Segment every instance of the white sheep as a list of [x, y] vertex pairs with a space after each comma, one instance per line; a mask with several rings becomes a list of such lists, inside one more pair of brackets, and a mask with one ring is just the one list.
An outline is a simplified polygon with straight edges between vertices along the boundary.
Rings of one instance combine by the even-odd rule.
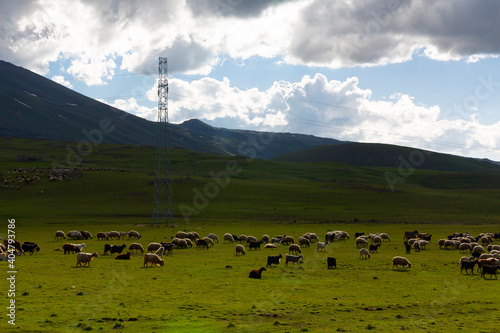
[[128, 233], [123, 231], [119, 231], [120, 238], [125, 239], [126, 236], [128, 236]]
[[459, 250], [460, 252], [467, 251], [468, 249], [469, 253], [472, 251], [472, 248], [470, 244], [471, 243], [461, 243], [459, 247]]
[[271, 238], [270, 237], [270, 236], [266, 234], [262, 236], [261, 241], [267, 244], [268, 243], [269, 243]]
[[235, 248], [237, 257], [240, 252], [241, 255], [245, 255], [245, 249], [243, 245], [239, 244], [237, 244]]
[[129, 251], [131, 251], [136, 250], [134, 251], [140, 250], [142, 254], [144, 251], [143, 246], [139, 243], [133, 243], [129, 245]]
[[369, 243], [366, 241], [367, 240], [361, 237], [357, 237], [355, 243], [356, 243], [356, 247], [359, 247], [363, 245], [367, 245]]
[[163, 246], [162, 246], [156, 250], [154, 254], [158, 255], [161, 258], [163, 258], [164, 250], [165, 250]]
[[381, 240], [386, 240], [390, 241], [390, 238], [387, 233], [380, 233], [380, 234], [379, 236], [383, 239]]
[[372, 238], [372, 242], [375, 244], [381, 244], [382, 242], [382, 238], [379, 236], [375, 236]]
[[186, 237], [186, 232], [180, 231], [177, 232], [175, 237], [181, 239], [187, 238]]
[[399, 256], [395, 256], [392, 260], [392, 268], [393, 270], [395, 265], [398, 269], [400, 265], [401, 266], [404, 268], [405, 266], [409, 266], [407, 267], [411, 268], [411, 264], [407, 258]]
[[265, 244], [264, 248], [276, 248], [276, 245], [271, 243], [267, 243], [269, 244]]
[[370, 258], [370, 254], [368, 250], [365, 248], [361, 248], [359, 251], [359, 258], [361, 259], [365, 258], [366, 259]]
[[316, 251], [324, 251], [326, 250], [326, 246], [330, 243], [321, 242], [317, 242]]
[[295, 256], [297, 255], [290, 255], [286, 254], [285, 257], [285, 266], [288, 266], [288, 263], [292, 261], [293, 267], [296, 262], [298, 266], [300, 268], [299, 262], [301, 258], [303, 261], [303, 256], [301, 255]]
[[140, 239], [141, 237], [140, 233], [134, 230], [132, 230], [127, 233], [129, 238], [129, 239], [134, 238]]
[[150, 243], [148, 246], [147, 250], [148, 252], [152, 252], [157, 250], [163, 246], [159, 243]]
[[74, 244], [81, 252], [83, 248], [87, 246], [86, 245], [85, 243], [80, 243], [82, 244]]
[[108, 238], [110, 239], [117, 238], [115, 239], [120, 239], [120, 233], [117, 231], [111, 231], [107, 233]]
[[160, 258], [157, 254], [151, 253], [147, 253], [145, 254], [144, 255], [144, 262], [143, 266], [148, 266], [149, 263], [151, 263], [151, 267], [154, 266], [158, 265], [160, 266], [164, 266], [164, 262], [162, 258]]
[[56, 231], [55, 235], [55, 239], [61, 239], [59, 238], [65, 239], [65, 233], [61, 230], [57, 230], [59, 231]]
[[209, 238], [213, 241], [217, 243], [219, 243], [219, 240], [216, 234], [212, 233], [211, 232], [208, 236], [207, 234], [207, 238]]
[[225, 233], [223, 237], [223, 241], [226, 242], [226, 241], [232, 243], [234, 242], [234, 238], [233, 238], [232, 234], [228, 233]]
[[471, 252], [475, 253], [482, 254], [485, 252], [484, 248], [480, 245], [476, 245], [478, 246], [473, 247], [473, 251]]
[[80, 252], [78, 253], [77, 254], [77, 262], [76, 266], [84, 266], [86, 265], [90, 267], [90, 263], [93, 258], [96, 257], [97, 257], [97, 253], [86, 253]]

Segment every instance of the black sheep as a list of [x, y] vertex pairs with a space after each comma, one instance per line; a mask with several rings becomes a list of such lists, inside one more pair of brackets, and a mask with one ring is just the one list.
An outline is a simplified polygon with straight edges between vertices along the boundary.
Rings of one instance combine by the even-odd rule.
[[336, 258], [332, 257], [327, 257], [327, 261], [328, 269], [333, 268], [337, 268], [336, 265]]

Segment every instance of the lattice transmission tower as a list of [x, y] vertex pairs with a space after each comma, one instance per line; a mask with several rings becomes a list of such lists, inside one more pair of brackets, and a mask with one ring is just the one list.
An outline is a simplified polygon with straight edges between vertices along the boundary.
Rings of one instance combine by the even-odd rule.
[[157, 131], [154, 186], [153, 201], [152, 224], [158, 226], [163, 223], [173, 226], [172, 182], [170, 154], [168, 146], [169, 142], [168, 119], [168, 63], [166, 57], [159, 57], [158, 102], [158, 108]]

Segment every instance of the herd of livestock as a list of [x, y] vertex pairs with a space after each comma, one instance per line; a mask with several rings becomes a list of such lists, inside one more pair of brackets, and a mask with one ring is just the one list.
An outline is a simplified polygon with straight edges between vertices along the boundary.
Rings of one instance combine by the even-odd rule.
[[[144, 259], [143, 266], [164, 266], [163, 254], [171, 254], [174, 250], [196, 247], [200, 249], [208, 249], [219, 242], [218, 235], [211, 233], [202, 238], [197, 232], [178, 231], [170, 242], [149, 243], [145, 249], [139, 241], [142, 237], [139, 232], [132, 230], [128, 232], [119, 231], [101, 232], [96, 233], [97, 240], [105, 241], [103, 254], [110, 255], [116, 254], [115, 260], [130, 260], [132, 253], [141, 253]], [[296, 239], [292, 236], [280, 235], [272, 238], [265, 234], [259, 239], [253, 236], [242, 235], [238, 236], [233, 234], [227, 233], [222, 236], [222, 243], [237, 243], [235, 247], [235, 256], [242, 256], [246, 254], [246, 250], [257, 250], [263, 248], [272, 248], [288, 246], [288, 254], [285, 254], [285, 266], [297, 264], [300, 269], [300, 263], [303, 259], [302, 249], [316, 243], [316, 251], [325, 251], [328, 245], [333, 242], [348, 240], [350, 236], [347, 232], [338, 230], [327, 232], [323, 243], [316, 233], [306, 233]], [[487, 274], [492, 279], [500, 268], [500, 246], [492, 243], [500, 239], [500, 233], [483, 233], [475, 237], [468, 233], [455, 233], [444, 239], [438, 239], [439, 249], [453, 249], [469, 254], [460, 258], [459, 263], [461, 273], [473, 273], [476, 266], [482, 277], [486, 278]], [[369, 259], [373, 253], [377, 252], [382, 243], [392, 241], [387, 233], [365, 234], [361, 232], [355, 234], [355, 245], [359, 250], [359, 259]], [[31, 242], [10, 242], [4, 239], [4, 244], [0, 244], [0, 260], [6, 261], [13, 256], [37, 253], [40, 249], [38, 244]], [[432, 236], [428, 233], [420, 233], [416, 231], [405, 231], [403, 238], [406, 252], [425, 250], [431, 241]], [[99, 255], [95, 252], [89, 253], [84, 253], [85, 243], [71, 243], [67, 242], [61, 247], [65, 254], [76, 254], [76, 266], [90, 266], [91, 260]], [[66, 233], [58, 229], [55, 234], [55, 239], [78, 241], [93, 239], [91, 232], [73, 230]], [[283, 255], [268, 255], [266, 266], [250, 271], [249, 277], [260, 279], [265, 268], [280, 265]], [[411, 262], [405, 257], [397, 256], [392, 259], [392, 268], [411, 268]], [[327, 257], [327, 269], [337, 268], [337, 259], [333, 257]], [[115, 245], [107, 243], [107, 241], [118, 241], [123, 239], [136, 240], [130, 244]]]

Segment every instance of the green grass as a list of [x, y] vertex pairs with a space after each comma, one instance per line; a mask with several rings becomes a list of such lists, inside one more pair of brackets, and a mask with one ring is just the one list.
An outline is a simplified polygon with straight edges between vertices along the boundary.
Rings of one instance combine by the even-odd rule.
[[[356, 231], [389, 233], [393, 242], [384, 243], [377, 254], [366, 260], [359, 259], [353, 239], [330, 244], [325, 253], [316, 252], [314, 247], [303, 249], [304, 261], [300, 268], [284, 267], [283, 263], [264, 272], [261, 280], [248, 279], [248, 271], [265, 265], [268, 255], [288, 252], [286, 248], [247, 251], [245, 256], [235, 257], [234, 244], [217, 244], [208, 250], [191, 249], [175, 250], [173, 255], [165, 255], [165, 267], [143, 268], [141, 255], [133, 256], [131, 261], [115, 261], [112, 256], [102, 255], [92, 261], [91, 267], [75, 268], [75, 255], [65, 255], [59, 250], [64, 241], [53, 240], [54, 230], [73, 227], [87, 229], [95, 235], [97, 231], [136, 229], [143, 235], [140, 243], [169, 240], [178, 229], [132, 225], [117, 219], [116, 224], [98, 225], [87, 223], [18, 225], [16, 231], [20, 240], [36, 240], [42, 248], [41, 253], [16, 259], [18, 272], [17, 321], [20, 332], [49, 331], [53, 332], [118, 329], [123, 332], [147, 331], [166, 332], [229, 332], [240, 331], [267, 332], [334, 331], [338, 329], [353, 332], [363, 331], [369, 327], [385, 332], [403, 330], [414, 331], [447, 331], [450, 326], [473, 330], [477, 327], [474, 317], [497, 308], [500, 302], [496, 296], [498, 281], [481, 279], [478, 274], [461, 276], [457, 262], [461, 255], [458, 251], [440, 250], [434, 240], [427, 250], [406, 255], [412, 263], [412, 269], [391, 271], [391, 257], [404, 254], [404, 246], [400, 240], [403, 231], [417, 229], [432, 233], [436, 239], [456, 231], [468, 230], [474, 234], [492, 230], [489, 226], [457, 225], [339, 224], [292, 224], [267, 221], [243, 223], [191, 223], [188, 229], [204, 235], [214, 231], [221, 239], [224, 232], [251, 234], [260, 237], [264, 232], [273, 236], [284, 233], [297, 237], [306, 232], [316, 232], [322, 239], [327, 230], [336, 229], [346, 230], [352, 235]], [[86, 251], [102, 253], [105, 241], [87, 240]], [[336, 256], [338, 263], [337, 269], [327, 270], [326, 256]], [[483, 331], [492, 331], [496, 325], [494, 321], [484, 321]], [[112, 244], [131, 243], [127, 239]]]
[[[488, 176], [477, 174], [460, 175], [441, 172], [417, 171], [398, 184], [395, 192], [389, 191], [384, 175], [397, 169], [365, 168], [332, 163], [275, 163], [238, 157], [230, 158], [178, 149], [172, 151], [175, 228], [151, 227], [153, 149], [142, 147], [101, 145], [76, 169], [72, 180], [50, 181], [47, 174], [52, 162], [64, 162], [67, 143], [3, 138], [0, 142], [0, 177], [17, 181], [17, 176], [41, 175], [36, 184], [15, 182], [0, 188], [0, 209], [5, 220], [15, 218], [17, 240], [38, 242], [42, 250], [37, 255], [17, 257], [16, 301], [18, 332], [77, 332], [81, 331], [132, 332], [272, 332], [378, 331], [443, 332], [453, 327], [471, 331], [477, 330], [477, 316], [499, 309], [498, 281], [481, 279], [478, 274], [461, 276], [457, 262], [462, 253], [437, 249], [436, 240], [454, 232], [498, 232], [500, 192], [493, 174], [487, 186]], [[314, 248], [303, 249], [304, 261], [300, 268], [267, 268], [261, 281], [248, 279], [248, 271], [266, 264], [267, 255], [288, 252], [285, 247], [274, 250], [247, 251], [245, 257], [235, 257], [234, 244], [219, 244], [207, 251], [194, 249], [178, 250], [165, 258], [165, 267], [142, 268], [142, 258], [138, 255], [122, 263], [102, 254], [105, 241], [88, 240], [86, 251], [100, 253], [89, 268], [75, 268], [75, 255], [63, 255], [61, 247], [64, 242], [53, 240], [57, 229], [100, 231], [136, 229], [143, 235], [142, 244], [170, 240], [177, 230], [192, 230], [204, 235], [214, 231], [221, 238], [225, 232], [257, 236], [285, 234], [297, 237], [306, 232], [316, 232], [322, 239], [328, 230], [340, 229], [349, 232], [388, 232], [392, 239], [368, 260], [360, 260], [353, 239], [329, 245], [327, 253], [317, 253]], [[433, 233], [433, 241], [428, 250], [408, 255], [413, 268], [403, 271], [391, 271], [391, 257], [405, 254], [401, 238], [405, 230], [415, 230]], [[228, 181], [201, 209], [195, 209], [194, 194], [218, 182]], [[236, 160], [241, 170], [229, 178], [213, 179], [209, 173], [222, 175], [230, 160]], [[339, 262], [336, 270], [326, 269], [326, 256], [335, 256]], [[481, 331], [495, 331], [496, 321], [481, 321]], [[194, 208], [190, 216], [181, 214], [181, 206]], [[7, 281], [3, 279], [0, 287], [5, 296]], [[7, 228], [4, 224], [0, 237], [7, 238]], [[115, 244], [130, 243], [129, 239], [109, 242]], [[3, 319], [0, 330], [11, 329]], [[7, 263], [0, 263], [7, 272]]]

